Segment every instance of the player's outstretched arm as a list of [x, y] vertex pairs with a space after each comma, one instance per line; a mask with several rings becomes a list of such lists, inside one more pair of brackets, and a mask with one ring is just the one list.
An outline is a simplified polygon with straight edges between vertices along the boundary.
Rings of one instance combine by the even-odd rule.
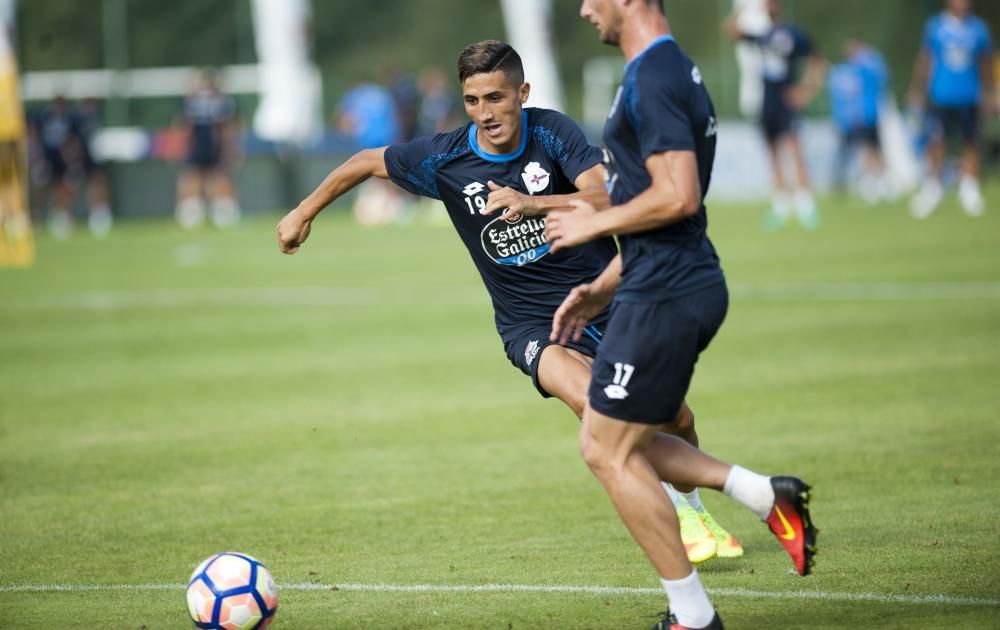
[[501, 218], [506, 219], [517, 214], [532, 216], [545, 214], [552, 210], [569, 208], [572, 201], [582, 200], [601, 210], [610, 206], [610, 198], [607, 192], [605, 180], [605, 170], [602, 164], [597, 164], [579, 175], [574, 182], [577, 192], [569, 194], [536, 196], [522, 194], [510, 187], [502, 187], [491, 181], [487, 182], [490, 192], [487, 199], [487, 205], [480, 213], [486, 216], [502, 209]]
[[598, 213], [592, 205], [579, 201], [571, 202], [575, 208], [570, 211], [553, 211], [547, 218], [545, 233], [552, 253], [606, 236], [646, 231], [681, 221], [696, 214], [701, 206], [701, 194], [696, 158], [693, 151], [681, 150], [653, 154], [646, 161], [647, 171], [651, 174], [652, 186], [625, 204]]
[[797, 110], [803, 109], [810, 104], [824, 87], [829, 64], [825, 58], [817, 54], [813, 54], [808, 59], [805, 72], [798, 84], [791, 89], [789, 98], [791, 106]]
[[295, 208], [280, 221], [277, 227], [277, 235], [280, 252], [294, 255], [309, 236], [313, 219], [328, 205], [344, 194], [371, 177], [389, 178], [384, 159], [385, 147], [374, 149], [367, 149], [356, 154], [328, 175], [320, 185]]
[[622, 266], [620, 253], [612, 260], [601, 274], [592, 282], [577, 286], [569, 293], [553, 316], [553, 324], [550, 341], [564, 345], [571, 339], [575, 342], [580, 340], [584, 329], [590, 321], [607, 307], [620, 283]]

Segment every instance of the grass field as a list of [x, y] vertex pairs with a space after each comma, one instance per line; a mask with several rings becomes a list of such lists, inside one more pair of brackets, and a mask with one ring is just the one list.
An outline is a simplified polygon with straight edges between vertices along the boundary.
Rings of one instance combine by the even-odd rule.
[[[105, 242], [80, 234], [61, 244], [40, 237], [37, 267], [0, 275], [0, 628], [178, 628], [187, 626], [182, 584], [200, 559], [225, 548], [249, 552], [268, 564], [283, 588], [277, 628], [647, 628], [666, 603], [654, 574], [576, 452], [575, 418], [556, 401], [543, 401], [503, 355], [483, 288], [451, 228], [420, 223], [380, 230], [359, 229], [342, 215], [322, 217], [300, 255], [282, 258], [273, 243], [273, 218], [249, 222], [236, 231], [186, 234], [168, 223], [121, 224]], [[870, 209], [830, 198], [822, 230], [764, 233], [755, 207], [713, 206], [711, 233], [722, 256], [734, 298], [727, 322], [700, 364], [690, 395], [706, 450], [764, 473], [798, 473], [815, 485], [814, 516], [822, 531], [815, 575], [799, 579], [770, 533], [753, 516], [714, 492], [705, 502], [746, 544], [744, 560], [709, 562], [699, 570], [729, 628], [1000, 628], [1000, 417], [1000, 188], [991, 189], [992, 209], [980, 220], [967, 219], [952, 203], [921, 224], [908, 219], [902, 207]], [[465, 587], [498, 585], [620, 587], [604, 591]]]

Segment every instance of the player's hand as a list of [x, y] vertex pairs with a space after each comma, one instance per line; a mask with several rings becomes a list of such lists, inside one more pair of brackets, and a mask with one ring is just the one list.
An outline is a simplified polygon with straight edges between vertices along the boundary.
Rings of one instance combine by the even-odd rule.
[[588, 242], [595, 239], [598, 235], [594, 225], [594, 221], [597, 211], [593, 205], [581, 200], [573, 200], [569, 202], [572, 210], [550, 212], [547, 216], [545, 230], [546, 239], [552, 253]]
[[575, 343], [579, 341], [585, 328], [590, 321], [607, 307], [613, 295], [598, 290], [594, 283], [589, 283], [576, 286], [567, 296], [554, 314], [550, 341], [564, 346], [571, 338]]
[[538, 213], [531, 196], [520, 193], [509, 187], [502, 187], [490, 180], [487, 184], [490, 191], [485, 208], [479, 212], [484, 215], [488, 215], [502, 209], [501, 218], [505, 220], [518, 218], [523, 215], [531, 216]]
[[296, 208], [288, 213], [277, 225], [277, 237], [280, 251], [285, 254], [295, 254], [310, 234], [312, 219], [308, 219], [300, 209]]

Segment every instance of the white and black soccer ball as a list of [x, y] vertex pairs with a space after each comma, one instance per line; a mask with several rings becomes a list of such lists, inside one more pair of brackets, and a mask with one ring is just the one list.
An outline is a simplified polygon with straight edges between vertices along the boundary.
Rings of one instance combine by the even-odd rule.
[[278, 606], [278, 588], [269, 570], [252, 556], [234, 552], [222, 552], [214, 555], [203, 561], [194, 571], [188, 583], [186, 594], [188, 610], [195, 626], [199, 628], [219, 630], [244, 630], [266, 628], [273, 620]]

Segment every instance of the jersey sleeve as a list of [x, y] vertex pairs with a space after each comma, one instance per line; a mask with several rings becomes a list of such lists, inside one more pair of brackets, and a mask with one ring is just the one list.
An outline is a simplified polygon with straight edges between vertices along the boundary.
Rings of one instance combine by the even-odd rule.
[[793, 56], [798, 57], [804, 57], [812, 55], [814, 51], [814, 46], [812, 41], [805, 32], [798, 28], [793, 28], [792, 33], [794, 44]]
[[979, 21], [979, 25], [980, 35], [977, 49], [980, 55], [988, 55], [992, 56], [994, 52], [994, 43], [992, 39], [989, 27], [984, 21]]
[[674, 150], [695, 150], [695, 145], [692, 121], [689, 112], [687, 94], [683, 87], [692, 83], [692, 77], [673, 78], [660, 71], [643, 71], [648, 67], [644, 64], [639, 67], [626, 99], [627, 114], [638, 139], [643, 161], [654, 154]]
[[932, 18], [927, 23], [925, 26], [923, 36], [923, 47], [929, 53], [935, 50], [936, 28], [936, 20]]
[[550, 157], [559, 164], [568, 181], [573, 182], [584, 172], [602, 163], [603, 156], [600, 149], [590, 145], [581, 128], [569, 117], [557, 112], [551, 112], [534, 128], [534, 132], [539, 138]]
[[409, 142], [387, 146], [384, 156], [385, 166], [390, 179], [393, 183], [414, 194], [440, 200], [436, 180], [437, 168], [447, 157], [450, 134], [439, 134], [435, 136], [419, 137]]

